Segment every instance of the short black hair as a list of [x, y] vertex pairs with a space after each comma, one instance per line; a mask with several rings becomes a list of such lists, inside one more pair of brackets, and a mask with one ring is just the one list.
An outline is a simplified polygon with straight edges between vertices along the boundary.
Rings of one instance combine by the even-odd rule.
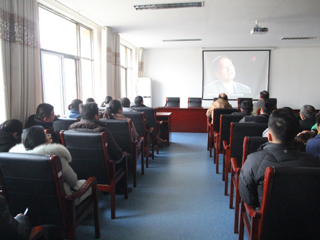
[[241, 102], [241, 107], [242, 109], [247, 111], [251, 111], [253, 110], [253, 106], [252, 101], [246, 100], [245, 100]]
[[273, 135], [282, 143], [285, 143], [290, 142], [295, 138], [299, 131], [300, 127], [299, 122], [294, 113], [294, 112], [283, 109], [277, 109], [272, 112], [272, 113], [269, 118], [268, 127]]
[[32, 126], [32, 127], [25, 129], [22, 134], [22, 142], [24, 146], [27, 150], [31, 150], [38, 146], [46, 143], [46, 136], [44, 132], [44, 128], [41, 126]]
[[311, 105], [304, 105], [300, 110], [300, 114], [304, 116], [306, 118], [310, 118], [314, 119], [316, 115], [316, 111], [314, 107]]
[[264, 102], [262, 108], [263, 112], [268, 115], [270, 115], [275, 109], [275, 108], [274, 104], [268, 102]]
[[318, 127], [320, 124], [320, 112], [316, 114], [316, 123]]
[[120, 100], [122, 107], [130, 107], [130, 100], [128, 98], [124, 97], [125, 98], [121, 98]]
[[81, 118], [85, 120], [93, 120], [95, 116], [95, 115], [99, 115], [99, 109], [97, 104], [95, 103], [87, 103], [83, 105], [82, 104], [81, 113]]
[[260, 92], [260, 98], [265, 99], [263, 100], [269, 99], [269, 95], [268, 91], [264, 90]]
[[142, 104], [143, 100], [144, 99], [140, 96], [136, 96], [134, 101], [136, 105], [141, 104]]
[[104, 102], [104, 103], [108, 104], [112, 99], [112, 97], [110, 96], [106, 96]]
[[94, 98], [87, 98], [86, 101], [86, 103], [95, 103], [95, 102]]
[[227, 97], [226, 93], [224, 97], [221, 96], [221, 94], [219, 94], [218, 98], [225, 99], [223, 100], [228, 100], [228, 95]]
[[111, 100], [109, 104], [109, 107], [106, 108], [103, 114], [104, 118], [106, 118], [113, 119], [114, 118], [112, 114], [116, 113], [122, 108], [121, 104], [119, 100]]
[[11, 119], [4, 122], [0, 125], [0, 128], [1, 130], [6, 132], [12, 134], [16, 132], [18, 136], [21, 136], [23, 128], [23, 123], [19, 120], [15, 119]]
[[39, 104], [36, 111], [36, 116], [41, 119], [44, 120], [42, 119], [46, 118], [50, 117], [51, 113], [54, 109], [55, 108], [51, 105], [47, 103], [41, 103], [43, 104]]
[[79, 105], [82, 104], [82, 100], [78, 99], [74, 99], [70, 105], [69, 103], [68, 109], [70, 110], [75, 109], [73, 110], [78, 110], [79, 112]]

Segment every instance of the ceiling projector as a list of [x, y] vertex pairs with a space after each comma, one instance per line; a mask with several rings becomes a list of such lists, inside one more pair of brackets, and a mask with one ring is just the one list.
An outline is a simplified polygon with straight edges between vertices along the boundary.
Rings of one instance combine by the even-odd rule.
[[264, 27], [264, 28], [257, 26], [255, 26], [250, 32], [250, 34], [266, 34], [268, 32], [268, 28]]
[[250, 31], [250, 34], [266, 34], [268, 32], [268, 28], [265, 27], [263, 28], [258, 25], [258, 19], [257, 18], [256, 23], [255, 27]]

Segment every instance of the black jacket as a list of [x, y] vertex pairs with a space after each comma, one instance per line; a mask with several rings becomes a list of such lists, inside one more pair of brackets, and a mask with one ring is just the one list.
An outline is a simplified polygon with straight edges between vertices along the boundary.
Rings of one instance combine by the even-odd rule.
[[316, 119], [314, 118], [307, 118], [303, 120], [301, 120], [299, 121], [300, 127], [300, 131], [307, 130], [309, 130], [310, 131], [312, 127], [313, 127], [316, 122]]
[[28, 128], [32, 126], [39, 125], [43, 127], [44, 129], [48, 129], [52, 131], [52, 141], [55, 143], [61, 143], [60, 138], [60, 136], [54, 132], [53, 123], [51, 122], [46, 122], [39, 118], [34, 114], [34, 115], [29, 116], [29, 117], [26, 123], [25, 128]]
[[24, 240], [29, 238], [29, 236], [31, 229], [31, 225], [28, 218], [27, 217], [22, 215], [17, 215], [14, 219], [11, 215], [5, 199], [0, 193], [0, 239], [3, 240]]
[[283, 144], [276, 144], [268, 142], [268, 143], [262, 145], [261, 150], [256, 152], [249, 155], [248, 156], [240, 172], [239, 185], [239, 189], [240, 195], [243, 201], [249, 205], [256, 208], [261, 206], [263, 194], [264, 176], [266, 168], [271, 166], [278, 167], [286, 167], [290, 166], [295, 167], [320, 167], [320, 161], [312, 155], [302, 152], [296, 151], [293, 143]]
[[6, 132], [2, 130], [0, 130], [0, 152], [7, 152], [14, 146], [19, 142], [13, 137], [13, 135]]
[[241, 123], [248, 122], [263, 123], [268, 123], [269, 115], [263, 114], [261, 114], [257, 116], [246, 116], [239, 121]]

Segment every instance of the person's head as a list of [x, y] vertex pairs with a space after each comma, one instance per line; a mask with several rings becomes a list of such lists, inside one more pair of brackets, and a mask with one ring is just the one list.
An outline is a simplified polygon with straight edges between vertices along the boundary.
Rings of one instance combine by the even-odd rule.
[[25, 129], [22, 134], [22, 142], [24, 146], [27, 150], [31, 150], [38, 146], [43, 144], [50, 143], [50, 139], [47, 136], [42, 126], [32, 126], [32, 127]]
[[128, 98], [124, 97], [125, 98], [121, 98], [120, 100], [122, 107], [126, 107], [129, 108], [130, 106], [130, 100]]
[[106, 96], [104, 102], [106, 104], [108, 104], [112, 99], [112, 97], [110, 96]]
[[213, 62], [213, 66], [215, 70], [215, 75], [223, 82], [229, 82], [233, 80], [236, 74], [234, 66], [231, 60], [227, 57], [223, 56], [218, 56]]
[[260, 98], [265, 100], [268, 99], [269, 99], [269, 95], [268, 91], [264, 90], [260, 92]]
[[275, 106], [273, 104], [268, 102], [264, 102], [260, 112], [263, 114], [269, 115], [275, 110]]
[[79, 111], [79, 107], [81, 103], [82, 105], [82, 100], [78, 99], [74, 99], [70, 105], [68, 107], [69, 110], [75, 110]]
[[19, 140], [20, 140], [23, 128], [23, 126], [22, 122], [16, 119], [12, 119], [4, 122], [0, 125], [0, 129], [12, 135], [13, 135], [13, 137]]
[[54, 107], [52, 105], [45, 103], [41, 103], [43, 104], [39, 104], [36, 111], [36, 116], [42, 120], [46, 122], [53, 122], [54, 120]]
[[106, 108], [103, 115], [104, 118], [108, 118], [112, 119], [113, 117], [112, 113], [113, 114], [118, 113], [122, 113], [123, 111], [121, 104], [119, 100], [111, 100], [109, 103], [109, 107]]
[[95, 103], [95, 102], [94, 98], [87, 98], [86, 101], [86, 103]]
[[228, 101], [228, 96], [224, 93], [220, 93], [218, 97], [219, 98], [223, 99], [227, 101]]
[[87, 103], [83, 105], [82, 104], [81, 113], [81, 118], [85, 120], [95, 121], [99, 121], [99, 109], [97, 104], [95, 103]]
[[314, 107], [311, 105], [304, 105], [300, 110], [300, 115], [301, 119], [314, 119], [316, 115], [316, 111]]
[[242, 110], [243, 111], [245, 111], [252, 112], [253, 108], [253, 106], [252, 101], [247, 100], [243, 100], [245, 101], [242, 101], [240, 107]]
[[143, 103], [143, 98], [140, 96], [136, 96], [134, 101], [136, 105], [144, 104]]
[[290, 111], [282, 109], [275, 109], [271, 114], [269, 118], [268, 125], [268, 138], [270, 142], [279, 143], [287, 143], [293, 141], [293, 140], [299, 131], [299, 126], [300, 128], [299, 122], [295, 115], [293, 111]]

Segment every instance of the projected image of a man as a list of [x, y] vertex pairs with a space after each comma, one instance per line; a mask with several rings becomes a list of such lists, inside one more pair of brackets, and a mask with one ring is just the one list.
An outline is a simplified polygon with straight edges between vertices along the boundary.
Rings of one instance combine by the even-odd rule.
[[231, 93], [243, 93], [241, 94], [251, 93], [251, 89], [247, 86], [243, 84], [234, 81], [236, 74], [235, 68], [231, 60], [228, 58], [224, 56], [220, 56], [215, 59], [214, 59], [212, 64], [215, 70], [215, 76], [220, 80], [217, 80], [211, 83], [207, 86], [208, 91], [212, 94], [218, 94], [222, 92]]

